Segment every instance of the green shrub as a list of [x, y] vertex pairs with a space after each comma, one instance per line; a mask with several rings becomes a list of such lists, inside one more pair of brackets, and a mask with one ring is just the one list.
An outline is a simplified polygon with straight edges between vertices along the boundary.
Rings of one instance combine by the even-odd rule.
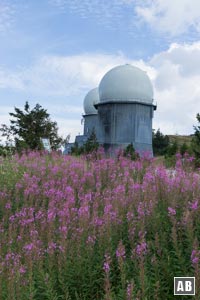
[[128, 157], [132, 159], [130, 160], [134, 160], [138, 159], [139, 156], [137, 152], [136, 152], [134, 147], [132, 143], [128, 145], [125, 149], [123, 153], [124, 157]]

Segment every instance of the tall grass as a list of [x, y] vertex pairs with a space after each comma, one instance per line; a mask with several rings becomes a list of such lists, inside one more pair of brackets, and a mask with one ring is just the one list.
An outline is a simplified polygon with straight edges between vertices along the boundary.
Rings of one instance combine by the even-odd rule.
[[15, 156], [12, 160], [0, 160], [0, 299], [19, 300], [46, 300], [69, 299], [73, 300], [116, 299], [160, 300], [173, 299], [173, 276], [196, 276], [197, 295], [190, 299], [199, 299], [200, 277], [199, 270], [200, 246], [200, 175], [192, 167], [191, 158], [186, 156], [183, 161], [178, 155], [175, 170], [168, 170], [161, 166], [156, 166], [151, 159], [145, 158], [132, 161], [124, 157], [104, 158], [100, 153], [97, 160], [87, 156], [79, 159], [54, 153], [50, 154], [34, 152], [19, 157]]

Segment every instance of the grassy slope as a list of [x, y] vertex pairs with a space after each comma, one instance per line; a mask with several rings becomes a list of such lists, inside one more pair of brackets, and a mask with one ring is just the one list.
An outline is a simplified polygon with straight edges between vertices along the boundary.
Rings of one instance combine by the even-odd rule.
[[192, 138], [192, 136], [190, 135], [168, 135], [169, 138], [171, 143], [172, 143], [176, 140], [179, 145], [183, 145], [181, 144], [185, 143], [189, 146], [191, 142]]

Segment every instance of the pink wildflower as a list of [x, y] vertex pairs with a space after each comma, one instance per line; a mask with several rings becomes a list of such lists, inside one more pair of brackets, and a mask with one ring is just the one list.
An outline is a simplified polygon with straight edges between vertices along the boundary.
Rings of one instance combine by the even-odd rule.
[[36, 236], [38, 235], [38, 231], [36, 230], [32, 230], [31, 229], [30, 234], [31, 237]]
[[200, 254], [200, 250], [192, 250], [191, 257], [191, 261], [193, 266], [197, 265], [199, 262]]
[[61, 231], [64, 235], [65, 234], [69, 231], [68, 230], [67, 226], [61, 226], [59, 227], [60, 233]]
[[57, 248], [57, 246], [55, 242], [50, 242], [49, 241], [48, 246], [47, 252], [51, 254], [54, 253]]
[[193, 210], [197, 210], [198, 208], [198, 200], [195, 201], [191, 203], [190, 203], [189, 207]]
[[23, 240], [22, 239], [22, 238], [19, 234], [17, 237], [17, 241]]
[[22, 248], [26, 251], [29, 252], [34, 249], [34, 244], [32, 243], [26, 245]]
[[125, 248], [122, 242], [123, 241], [120, 241], [118, 247], [116, 251], [116, 257], [118, 258], [122, 258], [124, 260], [126, 257]]
[[9, 220], [11, 223], [14, 222], [15, 218], [15, 216], [13, 215], [9, 217]]
[[7, 209], [11, 209], [11, 205], [8, 201], [8, 203], [6, 203], [5, 208]]
[[168, 207], [168, 215], [176, 215], [176, 210], [170, 207]]
[[106, 273], [109, 273], [110, 269], [109, 263], [105, 261], [104, 264], [103, 268]]
[[128, 211], [126, 215], [128, 221], [131, 221], [134, 217], [134, 216], [133, 212]]
[[144, 206], [142, 202], [139, 202], [139, 204], [137, 208], [137, 211], [139, 218], [144, 216], [145, 215], [145, 211]]
[[145, 242], [143, 242], [139, 244], [136, 246], [136, 254], [139, 256], [146, 254], [147, 248], [147, 243]]
[[104, 270], [106, 274], [108, 274], [110, 270], [110, 265], [111, 259], [109, 255], [107, 254], [105, 254], [105, 260], [103, 266], [103, 270]]
[[102, 226], [104, 223], [103, 219], [102, 219], [98, 217], [96, 217], [94, 221], [94, 224], [97, 226]]
[[133, 282], [132, 282], [128, 284], [127, 287], [126, 292], [127, 296], [127, 300], [131, 300], [133, 296], [133, 290], [134, 286]]
[[88, 236], [86, 243], [89, 244], [94, 245], [96, 240], [96, 236]]
[[109, 214], [112, 210], [112, 204], [107, 204], [104, 208], [104, 212], [105, 214]]
[[26, 270], [24, 266], [21, 266], [19, 270], [19, 273], [22, 274], [26, 273]]
[[60, 245], [59, 244], [58, 248], [61, 253], [64, 253], [64, 247]]

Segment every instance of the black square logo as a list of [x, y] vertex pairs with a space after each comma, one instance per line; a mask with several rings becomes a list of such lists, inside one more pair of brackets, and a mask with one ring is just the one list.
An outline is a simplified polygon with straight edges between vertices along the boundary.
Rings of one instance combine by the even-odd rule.
[[195, 295], [195, 277], [174, 277], [174, 295]]

